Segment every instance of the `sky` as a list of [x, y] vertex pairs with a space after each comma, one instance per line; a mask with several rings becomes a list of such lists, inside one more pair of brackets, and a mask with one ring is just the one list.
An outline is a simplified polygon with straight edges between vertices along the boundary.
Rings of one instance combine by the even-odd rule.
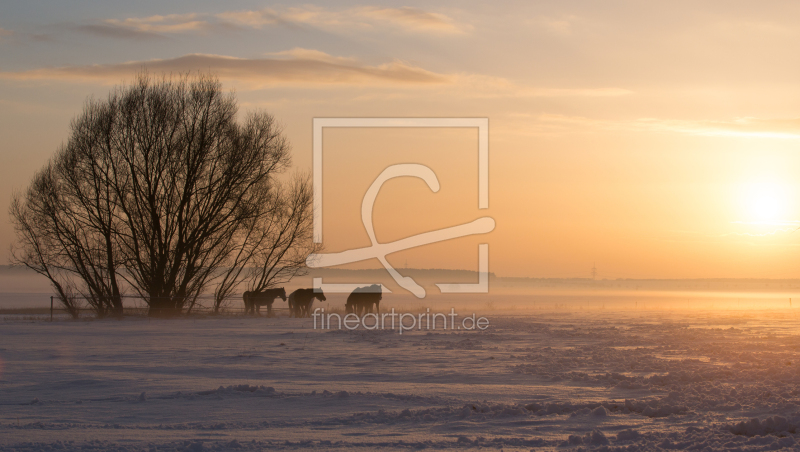
[[[490, 243], [490, 271], [502, 276], [589, 277], [595, 264], [600, 278], [796, 278], [800, 272], [800, 114], [800, 59], [800, 4], [795, 2], [623, 1], [365, 2], [281, 3], [259, 2], [76, 1], [64, 2], [0, 2], [0, 248], [4, 262], [15, 233], [6, 213], [12, 194], [25, 188], [34, 174], [69, 136], [69, 125], [89, 97], [103, 98], [113, 87], [131, 81], [137, 72], [176, 74], [200, 70], [215, 74], [237, 97], [241, 114], [262, 109], [276, 116], [293, 146], [293, 169], [311, 171], [313, 117], [476, 117], [489, 119], [489, 209], [477, 209], [477, 133], [472, 129], [328, 130], [324, 134], [325, 249], [334, 252], [370, 244], [359, 214], [362, 196], [380, 171], [393, 163], [423, 163], [435, 171], [442, 189], [435, 194], [420, 180], [406, 178], [389, 181], [380, 192], [372, 217], [378, 241], [385, 242], [490, 216], [497, 222], [493, 232], [399, 252], [388, 257], [396, 267], [477, 269], [477, 243]], [[377, 267], [377, 261], [349, 265], [358, 268]]]

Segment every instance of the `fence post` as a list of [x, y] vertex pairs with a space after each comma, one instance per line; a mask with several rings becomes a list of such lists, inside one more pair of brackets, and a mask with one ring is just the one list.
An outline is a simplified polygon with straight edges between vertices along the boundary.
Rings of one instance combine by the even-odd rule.
[[53, 296], [51, 296], [50, 299], [51, 304], [50, 309], [51, 318], [50, 319], [52, 323], [53, 319]]

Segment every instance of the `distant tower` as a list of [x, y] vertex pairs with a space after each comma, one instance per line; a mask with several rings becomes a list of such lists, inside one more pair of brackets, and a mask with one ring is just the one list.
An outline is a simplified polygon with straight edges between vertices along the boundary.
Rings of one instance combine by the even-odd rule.
[[591, 270], [591, 274], [592, 280], [596, 280], [597, 274], [597, 270], [596, 265], [594, 262]]

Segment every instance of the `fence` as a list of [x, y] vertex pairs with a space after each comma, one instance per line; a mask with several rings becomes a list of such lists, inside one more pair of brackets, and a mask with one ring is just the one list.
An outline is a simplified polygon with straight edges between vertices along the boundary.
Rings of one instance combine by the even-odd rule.
[[[123, 303], [123, 315], [146, 315], [149, 309], [144, 297], [136, 295], [122, 295]], [[217, 313], [220, 314], [246, 314], [243, 302], [242, 294], [234, 294], [224, 299]], [[215, 298], [211, 295], [201, 295], [196, 298], [194, 305], [191, 308], [191, 313], [202, 314], [209, 314], [214, 313], [213, 303]], [[54, 320], [54, 313], [57, 311], [68, 313], [68, 309], [62, 306], [56, 306], [58, 296], [50, 296], [50, 320]], [[77, 296], [75, 300], [83, 300], [83, 305], [75, 309], [79, 312], [95, 312], [95, 308], [89, 307], [85, 297]], [[273, 307], [272, 310], [275, 315], [286, 313], [288, 315], [290, 311], [288, 307], [283, 308]], [[140, 300], [131, 307], [129, 302], [126, 306], [125, 300]], [[260, 309], [262, 315], [266, 314], [266, 306]], [[284, 302], [280, 299], [276, 299], [275, 302]]]

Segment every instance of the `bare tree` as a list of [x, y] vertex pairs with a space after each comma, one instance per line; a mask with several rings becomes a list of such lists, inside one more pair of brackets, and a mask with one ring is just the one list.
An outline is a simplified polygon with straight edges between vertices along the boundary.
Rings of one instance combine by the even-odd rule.
[[19, 237], [18, 247], [12, 247], [12, 258], [18, 263], [23, 264], [49, 278], [61, 302], [73, 316], [78, 316], [78, 294], [87, 301], [100, 318], [110, 313], [121, 314], [122, 305], [119, 287], [116, 281], [116, 261], [111, 233], [111, 216], [108, 210], [109, 203], [103, 199], [101, 181], [91, 175], [92, 171], [83, 166], [86, 161], [76, 157], [73, 146], [67, 146], [41, 171], [36, 175], [24, 201], [17, 194], [12, 201], [11, 212]]
[[[254, 261], [274, 269], [295, 267], [306, 241], [309, 204], [307, 179], [298, 179], [286, 189], [275, 178], [290, 165], [290, 148], [272, 116], [262, 113], [250, 114], [242, 124], [236, 122], [237, 107], [233, 94], [224, 94], [217, 79], [205, 75], [157, 80], [145, 74], [139, 76], [134, 84], [115, 89], [104, 101], [89, 101], [73, 124], [69, 142], [36, 178], [24, 197], [16, 196], [10, 212], [19, 236], [15, 260], [45, 275], [57, 286], [65, 275], [77, 277], [80, 291], [101, 316], [107, 311], [121, 314], [123, 283], [146, 300], [151, 315], [172, 315], [193, 309], [199, 294], [221, 275], [224, 282], [231, 279], [231, 265], [239, 267], [232, 279], [238, 281], [244, 265]], [[265, 285], [277, 279], [273, 275], [258, 284]], [[297, 274], [281, 269], [279, 275]], [[276, 234], [273, 227], [286, 230]]]
[[312, 192], [309, 174], [298, 174], [288, 183], [263, 193], [263, 199], [252, 217], [243, 222], [237, 235], [232, 238], [233, 251], [230, 256], [227, 268], [222, 274], [214, 295], [214, 312], [218, 312], [224, 302], [243, 281], [247, 286], [247, 290], [258, 292], [289, 282], [293, 278], [306, 272], [307, 268], [305, 262], [309, 255], [320, 250], [320, 246], [312, 242], [313, 223], [312, 210]]
[[17, 235], [17, 243], [12, 245], [11, 252], [12, 264], [24, 265], [49, 279], [58, 299], [70, 315], [75, 318], [79, 317], [79, 306], [75, 298], [70, 272], [64, 270], [63, 262], [58, 241], [47, 224], [49, 221], [43, 196], [52, 190], [51, 182], [52, 165], [48, 164], [35, 178], [24, 199], [20, 194], [14, 194], [10, 208], [10, 212]]

